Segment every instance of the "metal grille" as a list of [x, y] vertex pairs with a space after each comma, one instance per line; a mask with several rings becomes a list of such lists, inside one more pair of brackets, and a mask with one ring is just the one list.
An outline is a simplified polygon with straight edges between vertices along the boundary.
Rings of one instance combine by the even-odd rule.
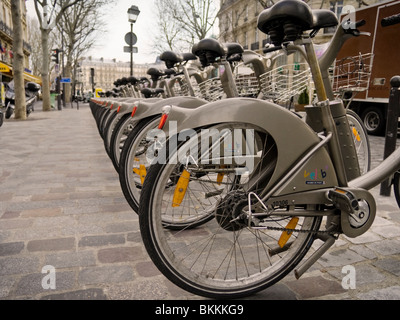
[[352, 91], [359, 92], [367, 90], [369, 88], [372, 66], [373, 54], [369, 53], [365, 54], [360, 54], [356, 56], [348, 57], [341, 59], [336, 61], [335, 64], [332, 82], [333, 91], [336, 93], [340, 93], [346, 91]]
[[236, 83], [237, 90], [240, 97], [257, 97], [260, 91], [260, 88], [259, 83], [255, 75], [253, 74], [249, 74], [251, 75], [236, 75], [235, 79]]
[[200, 93], [201, 97], [206, 100], [211, 102], [212, 101], [216, 101], [221, 99], [225, 97], [225, 95], [221, 82], [222, 81], [218, 78], [212, 78], [207, 80], [200, 83], [199, 82]]
[[278, 104], [285, 104], [291, 101], [294, 97], [302, 92], [306, 88], [310, 88], [312, 85], [312, 78], [310, 70], [307, 64], [288, 64], [276, 68], [260, 76], [261, 90], [265, 100], [271, 100]]

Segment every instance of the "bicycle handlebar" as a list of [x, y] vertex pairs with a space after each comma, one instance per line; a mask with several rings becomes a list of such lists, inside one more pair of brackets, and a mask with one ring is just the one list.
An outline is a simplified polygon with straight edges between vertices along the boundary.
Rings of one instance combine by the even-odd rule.
[[393, 25], [400, 23], [400, 13], [382, 19], [381, 22], [382, 27], [385, 27]]
[[280, 46], [269, 47], [267, 48], [263, 48], [263, 53], [267, 53], [279, 50], [283, 49], [282, 48], [281, 44]]

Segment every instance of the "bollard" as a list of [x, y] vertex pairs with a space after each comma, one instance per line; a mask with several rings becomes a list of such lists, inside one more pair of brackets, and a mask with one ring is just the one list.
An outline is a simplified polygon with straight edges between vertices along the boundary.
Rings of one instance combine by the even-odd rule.
[[[391, 88], [387, 113], [387, 123], [385, 140], [384, 159], [388, 157], [395, 151], [396, 147], [398, 127], [398, 119], [400, 115], [400, 76], [393, 76], [390, 82]], [[380, 191], [380, 195], [385, 196], [390, 196], [391, 190], [392, 179], [390, 178], [382, 182]]]

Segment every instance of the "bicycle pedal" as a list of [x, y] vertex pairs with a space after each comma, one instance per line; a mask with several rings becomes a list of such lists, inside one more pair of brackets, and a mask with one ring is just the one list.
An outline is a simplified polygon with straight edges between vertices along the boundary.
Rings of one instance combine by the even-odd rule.
[[328, 197], [333, 203], [337, 209], [347, 212], [349, 214], [351, 214], [358, 210], [359, 210], [359, 204], [356, 198], [353, 193], [347, 190], [338, 188], [333, 189], [335, 190], [330, 190], [328, 193]]

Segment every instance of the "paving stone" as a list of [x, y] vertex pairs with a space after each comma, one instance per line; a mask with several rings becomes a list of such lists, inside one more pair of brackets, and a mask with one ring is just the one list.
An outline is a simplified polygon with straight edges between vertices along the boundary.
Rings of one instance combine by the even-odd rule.
[[91, 288], [90, 289], [73, 291], [64, 293], [48, 295], [44, 296], [41, 300], [69, 300], [67, 301], [74, 300], [106, 300], [108, 299], [106, 294], [104, 293], [103, 289]]
[[389, 238], [400, 237], [400, 226], [392, 225], [388, 225], [384, 226], [372, 227], [372, 230], [376, 233], [385, 238]]
[[18, 274], [31, 273], [37, 271], [39, 267], [39, 258], [35, 256], [31, 256], [25, 257], [0, 257], [0, 276], [5, 275], [13, 275]]
[[13, 277], [7, 276], [0, 276], [0, 299], [3, 298], [7, 298], [5, 297], [9, 296], [10, 292], [12, 289], [16, 281], [17, 280]]
[[316, 277], [305, 277], [293, 282], [287, 283], [287, 286], [295, 292], [296, 292], [301, 299], [306, 299], [328, 295], [345, 293], [346, 292], [338, 282], [334, 281], [328, 280], [320, 276]]
[[334, 267], [350, 265], [355, 263], [358, 262], [365, 260], [365, 258], [358, 254], [353, 251], [345, 249], [337, 249], [333, 250], [333, 249], [324, 254], [318, 261], [322, 266], [327, 267]]
[[23, 250], [24, 246], [24, 242], [16, 242], [12, 243], [0, 243], [0, 256], [5, 256], [18, 254]]
[[52, 251], [67, 250], [71, 250], [75, 245], [75, 238], [62, 238], [58, 239], [35, 240], [28, 242], [27, 247], [28, 251], [32, 252], [39, 251]]
[[157, 268], [152, 261], [147, 261], [145, 262], [141, 262], [137, 263], [135, 268], [136, 268], [137, 273], [142, 277], [146, 277], [145, 278], [149, 277], [153, 277], [161, 274], [161, 273]]
[[376, 266], [393, 274], [398, 277], [400, 277], [400, 261], [399, 259], [391, 258], [384, 258], [386, 259], [379, 260], [373, 263]]
[[56, 208], [48, 208], [30, 209], [21, 211], [21, 216], [24, 217], [45, 217], [60, 216], [62, 213], [62, 208], [58, 207], [54, 207]]
[[133, 280], [133, 271], [132, 267], [127, 265], [118, 266], [114, 266], [110, 266], [92, 267], [83, 269], [79, 273], [78, 280], [80, 284], [88, 284], [109, 283], [124, 282]]
[[79, 252], [59, 252], [47, 255], [45, 259], [46, 265], [50, 265], [55, 267], [56, 269], [60, 268], [79, 267], [85, 267], [89, 266], [96, 265], [96, 259], [94, 251], [81, 251]]
[[120, 244], [124, 244], [125, 242], [125, 236], [121, 234], [117, 234], [113, 235], [108, 235], [88, 236], [82, 237], [78, 244], [78, 247], [92, 246], [103, 246]]
[[102, 263], [114, 263], [131, 261], [135, 261], [143, 257], [142, 249], [139, 247], [119, 247], [115, 248], [110, 248], [102, 249], [98, 251], [98, 260]]
[[386, 255], [399, 254], [400, 252], [400, 240], [395, 240], [391, 239], [393, 240], [384, 240], [377, 242], [372, 243], [365, 245], [369, 248], [379, 253], [379, 254]]
[[358, 299], [365, 300], [400, 300], [400, 286], [393, 286], [391, 287], [390, 287], [379, 289], [372, 290], [368, 292], [359, 294], [357, 296]]

